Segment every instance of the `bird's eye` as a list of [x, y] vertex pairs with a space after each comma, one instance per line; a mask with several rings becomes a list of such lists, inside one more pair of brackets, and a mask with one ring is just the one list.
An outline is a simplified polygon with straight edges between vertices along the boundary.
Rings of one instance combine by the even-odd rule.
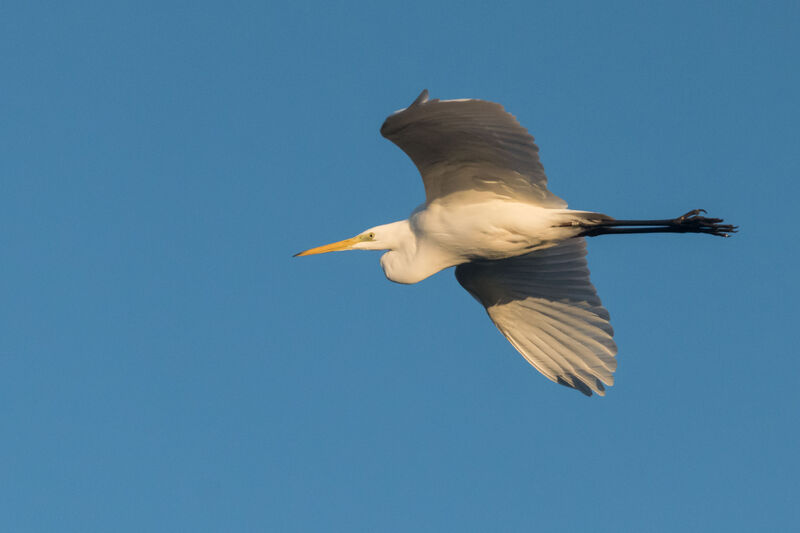
[[374, 233], [370, 232], [368, 235], [368, 236], [370, 239], [374, 239], [375, 235]]

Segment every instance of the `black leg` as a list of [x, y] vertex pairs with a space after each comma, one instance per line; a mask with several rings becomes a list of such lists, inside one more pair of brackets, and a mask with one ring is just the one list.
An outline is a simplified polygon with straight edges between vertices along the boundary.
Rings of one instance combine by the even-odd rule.
[[739, 227], [728, 224], [722, 224], [723, 220], [716, 218], [709, 218], [699, 215], [707, 213], [701, 209], [696, 209], [674, 219], [656, 220], [604, 220], [600, 222], [583, 224], [585, 229], [580, 235], [589, 237], [610, 234], [657, 233], [703, 233], [725, 237], [729, 237], [731, 233], [735, 233]]

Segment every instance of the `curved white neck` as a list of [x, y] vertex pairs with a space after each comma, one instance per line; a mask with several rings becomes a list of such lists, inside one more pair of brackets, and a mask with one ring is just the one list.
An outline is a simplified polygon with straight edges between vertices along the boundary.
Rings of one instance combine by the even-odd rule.
[[403, 220], [377, 227], [376, 232], [382, 236], [382, 243], [389, 251], [382, 256], [380, 262], [387, 279], [394, 282], [406, 284], [412, 284], [421, 281], [445, 268], [453, 265], [432, 247], [426, 246], [424, 241], [414, 232], [408, 220]]

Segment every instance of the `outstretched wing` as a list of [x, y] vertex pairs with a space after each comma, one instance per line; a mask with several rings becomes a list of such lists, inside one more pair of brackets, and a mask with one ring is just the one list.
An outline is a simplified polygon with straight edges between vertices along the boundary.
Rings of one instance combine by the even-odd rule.
[[410, 106], [389, 116], [381, 127], [381, 134], [401, 148], [414, 162], [422, 176], [428, 202], [460, 191], [489, 191], [499, 196], [529, 201], [547, 207], [560, 208], [567, 207], [565, 202], [547, 190], [547, 181], [533, 137], [500, 104], [478, 100], [428, 100], [428, 91], [424, 90]]
[[573, 238], [550, 248], [503, 260], [466, 263], [456, 267], [456, 278], [485, 307], [492, 321], [518, 351], [539, 371], [553, 381], [576, 389], [589, 396], [593, 391], [604, 396], [604, 385], [613, 385], [617, 350], [609, 317], [590, 281], [586, 260], [586, 246], [584, 238]]

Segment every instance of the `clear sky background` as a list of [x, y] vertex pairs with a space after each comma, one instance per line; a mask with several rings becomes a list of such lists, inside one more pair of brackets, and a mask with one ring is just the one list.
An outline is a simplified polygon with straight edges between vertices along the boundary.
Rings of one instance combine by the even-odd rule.
[[[800, 488], [797, 209], [800, 169], [800, 5], [796, 2], [299, 2], [179, 2], [13, 2], [0, 5], [0, 525], [2, 531], [776, 531], [797, 525]], [[536, 136], [552, 190], [575, 208], [602, 211], [618, 218], [664, 218], [698, 207], [742, 226], [731, 240], [693, 235], [602, 237], [588, 243], [593, 280], [612, 317], [619, 349], [616, 383], [605, 398], [588, 398], [541, 377], [498, 333], [481, 308], [446, 271], [412, 287], [387, 282], [372, 251], [292, 259], [293, 253], [405, 217], [425, 196], [413, 163], [377, 131], [386, 115], [409, 104], [426, 87], [438, 98], [476, 97], [500, 102]]]

